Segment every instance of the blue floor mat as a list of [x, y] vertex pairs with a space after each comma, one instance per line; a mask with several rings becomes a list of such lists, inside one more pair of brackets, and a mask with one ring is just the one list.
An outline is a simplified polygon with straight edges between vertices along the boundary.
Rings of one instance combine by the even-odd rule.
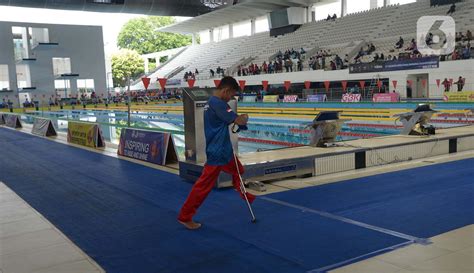
[[259, 221], [251, 225], [245, 204], [232, 189], [213, 191], [195, 218], [205, 224], [201, 231], [193, 232], [187, 231], [174, 220], [192, 185], [182, 181], [178, 176], [132, 163], [6, 129], [0, 128], [0, 142], [2, 153], [0, 160], [0, 179], [42, 214], [104, 268], [109, 273], [146, 272], [289, 272], [302, 272], [327, 266], [406, 242], [402, 239], [367, 229], [322, 217], [315, 214], [261, 200], [254, 202], [254, 208]]
[[406, 170], [360, 178], [337, 183], [274, 194], [272, 198], [292, 203], [317, 210], [328, 212], [366, 223], [419, 237], [426, 238], [474, 223], [474, 212], [473, 208], [474, 192], [474, 159], [463, 160]]

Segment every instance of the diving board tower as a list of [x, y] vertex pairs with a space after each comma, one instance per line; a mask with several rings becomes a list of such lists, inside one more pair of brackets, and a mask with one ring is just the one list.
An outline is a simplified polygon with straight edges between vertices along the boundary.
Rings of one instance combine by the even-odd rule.
[[439, 112], [431, 109], [429, 104], [419, 104], [416, 109], [412, 112], [403, 113], [394, 115], [396, 117], [402, 122], [403, 128], [400, 133], [402, 135], [435, 135], [435, 127], [429, 124], [429, 122], [434, 113]]
[[311, 128], [311, 135], [310, 146], [317, 147], [330, 147], [332, 143], [336, 141], [337, 135], [346, 121], [350, 121], [350, 119], [340, 119], [339, 115], [340, 111], [321, 111], [316, 117], [311, 124], [310, 123], [307, 127]]

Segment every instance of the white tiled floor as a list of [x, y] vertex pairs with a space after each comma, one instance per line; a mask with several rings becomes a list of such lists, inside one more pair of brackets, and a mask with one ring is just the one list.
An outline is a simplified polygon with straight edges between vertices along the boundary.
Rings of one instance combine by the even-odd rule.
[[366, 260], [343, 267], [329, 272], [332, 273], [414, 273], [474, 273], [474, 225], [471, 225], [431, 238], [432, 244], [424, 246], [415, 244]]
[[0, 181], [0, 273], [95, 273], [104, 272], [98, 265], [85, 254], [50, 223], [4, 184]]

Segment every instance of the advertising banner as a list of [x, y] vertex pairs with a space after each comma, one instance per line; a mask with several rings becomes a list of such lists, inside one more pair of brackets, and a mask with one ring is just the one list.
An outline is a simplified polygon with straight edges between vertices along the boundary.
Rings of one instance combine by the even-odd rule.
[[345, 93], [347, 94], [343, 94], [341, 101], [342, 102], [360, 102], [361, 98], [361, 94], [351, 94]]
[[308, 95], [307, 98], [307, 102], [323, 102], [327, 101], [327, 96], [324, 94], [319, 94], [315, 95]]
[[278, 102], [278, 96], [276, 95], [265, 95], [263, 99], [263, 102]]
[[398, 102], [399, 100], [399, 94], [397, 93], [378, 93], [373, 95], [373, 102]]
[[52, 120], [41, 118], [35, 118], [34, 124], [32, 130], [32, 134], [49, 137], [50, 136], [57, 136], [56, 130], [55, 129], [51, 121]]
[[102, 133], [98, 125], [91, 123], [74, 122], [68, 121], [68, 128], [67, 141], [71, 143], [94, 148], [101, 147], [105, 147], [105, 143], [103, 138]]
[[389, 61], [366, 63], [354, 64], [349, 66], [349, 73], [360, 73], [381, 72], [403, 70], [418, 69], [422, 69], [439, 68], [439, 58], [436, 56], [427, 57], [412, 59], [401, 59], [394, 61]]
[[256, 100], [256, 95], [244, 95], [242, 101], [245, 102], [255, 102]]
[[22, 125], [18, 116], [16, 115], [7, 114], [3, 114], [4, 122], [5, 120], [5, 125], [12, 128], [22, 128]]
[[297, 102], [298, 98], [298, 96], [296, 95], [285, 95], [283, 101], [284, 102], [292, 103]]
[[173, 86], [177, 85], [181, 85], [181, 79], [170, 79], [166, 81], [166, 85]]
[[164, 165], [177, 162], [177, 157], [172, 138], [169, 133], [155, 132], [151, 131], [123, 128], [121, 132], [119, 148], [118, 149], [118, 155], [148, 162], [159, 165]]
[[460, 92], [445, 92], [444, 95], [444, 101], [453, 102], [474, 102], [474, 91], [462, 91]]

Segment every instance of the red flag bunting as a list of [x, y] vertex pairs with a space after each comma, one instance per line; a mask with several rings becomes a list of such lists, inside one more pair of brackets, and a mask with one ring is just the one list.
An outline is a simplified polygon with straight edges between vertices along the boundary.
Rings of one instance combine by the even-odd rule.
[[305, 89], [309, 89], [311, 84], [311, 82], [309, 81], [305, 81], [304, 83]]
[[328, 91], [330, 86], [330, 81], [324, 81], [324, 85], [327, 92]]
[[377, 81], [377, 85], [379, 89], [382, 87], [382, 81], [378, 80]]
[[262, 82], [263, 90], [267, 91], [268, 87], [268, 84], [269, 82], [265, 80], [263, 81]]
[[436, 79], [436, 83], [439, 89], [441, 81], [440, 79]]
[[425, 88], [427, 84], [427, 79], [422, 79], [422, 84], [423, 88]]
[[196, 80], [194, 79], [188, 79], [187, 81], [189, 88], [193, 88]]
[[221, 80], [214, 80], [215, 85], [217, 88], [220, 84]]
[[341, 81], [342, 88], [345, 93], [347, 86], [347, 81]]
[[158, 78], [158, 80], [162, 89], [165, 89], [166, 84], [167, 80], [166, 78]]
[[407, 80], [407, 83], [409, 87], [412, 87], [413, 81], [414, 80]]
[[359, 81], [360, 85], [361, 88], [365, 88], [365, 81], [361, 81], [363, 80]]
[[288, 92], [290, 88], [291, 84], [291, 81], [284, 81], [284, 86], [286, 91]]
[[397, 80], [393, 80], [392, 83], [395, 90], [397, 87], [398, 80], [397, 82]]
[[245, 86], [246, 82], [245, 80], [239, 80], [239, 85], [242, 91], [244, 91]]
[[142, 81], [145, 89], [147, 90], [149, 86], [150, 82], [150, 78], [146, 77], [144, 77], [140, 79], [142, 80]]

